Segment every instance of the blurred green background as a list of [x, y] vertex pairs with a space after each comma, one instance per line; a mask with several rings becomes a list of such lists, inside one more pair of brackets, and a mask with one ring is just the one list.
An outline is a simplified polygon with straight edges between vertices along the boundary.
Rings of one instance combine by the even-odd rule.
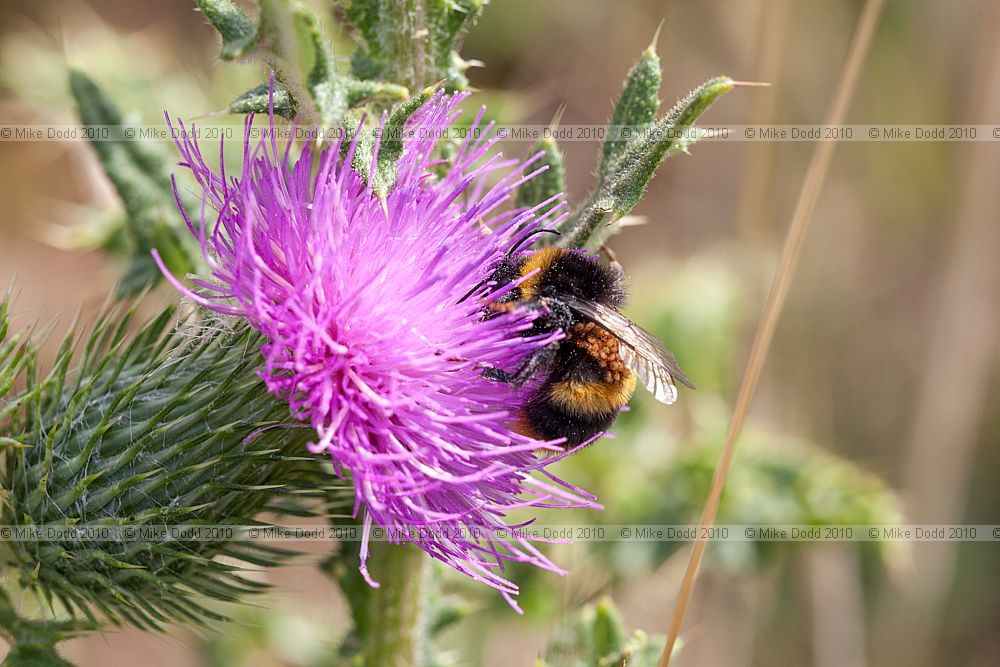
[[[853, 142], [839, 146], [723, 499], [720, 523], [1000, 523], [1000, 416], [998, 394], [1000, 152], [992, 141], [958, 143]], [[611, 242], [629, 275], [633, 297], [628, 314], [667, 341], [699, 388], [668, 409], [640, 393], [610, 439], [558, 464], [556, 474], [596, 493], [606, 510], [572, 516], [579, 523], [695, 523], [704, 500], [754, 328], [811, 151], [810, 143], [707, 142], [665, 163], [636, 210], [649, 224], [627, 229]], [[668, 103], [713, 74], [771, 82], [772, 88], [733, 91], [704, 118], [710, 124], [820, 123], [827, 112], [861, 2], [775, 0], [653, 1], [495, 0], [466, 38], [462, 54], [487, 64], [469, 75], [492, 116], [506, 123], [547, 124], [562, 104], [564, 125], [604, 124], [627, 71], [663, 21], [657, 48], [664, 66], [663, 98]], [[680, 665], [994, 665], [1000, 652], [1000, 543], [929, 544], [712, 544], [687, 619]], [[154, 3], [9, 1], [0, 6], [0, 119], [5, 123], [74, 123], [74, 108], [66, 86], [66, 64], [82, 67], [132, 118], [159, 123], [164, 109], [186, 118], [214, 112], [262, 79], [262, 69], [218, 62], [216, 35], [187, 0]], [[82, 247], [122, 213], [88, 143], [0, 142], [0, 282], [16, 277], [18, 322], [59, 320], [53, 342], [81, 307], [86, 320], [101, 306], [123, 268]], [[615, 599], [629, 627], [665, 633], [689, 549], [682, 544], [608, 542], [555, 546], [549, 551], [569, 576], [515, 569], [526, 614], [518, 617], [491, 591], [445, 573], [444, 586], [469, 600], [469, 614], [440, 640], [457, 665], [529, 665], [580, 606], [605, 595]], [[847, 122], [861, 123], [1000, 123], [1000, 10], [988, 1], [891, 0], [886, 7]], [[68, 643], [65, 654], [78, 665], [324, 665], [349, 622], [341, 593], [313, 567], [323, 553], [315, 547], [294, 566], [260, 574], [277, 587], [215, 636], [179, 630], [165, 637], [118, 629]], [[570, 200], [578, 203], [591, 185], [599, 144], [563, 141]], [[525, 158], [531, 145], [509, 141], [505, 153]], [[164, 289], [150, 300], [174, 298]]]

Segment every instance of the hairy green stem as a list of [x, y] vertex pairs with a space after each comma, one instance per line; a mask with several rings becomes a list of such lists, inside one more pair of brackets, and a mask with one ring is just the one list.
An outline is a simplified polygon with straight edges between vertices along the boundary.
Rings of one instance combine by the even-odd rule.
[[425, 584], [429, 563], [424, 553], [412, 544], [406, 548], [391, 544], [379, 544], [380, 549], [374, 549], [369, 563], [372, 574], [380, 586], [372, 592], [369, 605], [370, 631], [368, 635], [367, 667], [412, 667], [418, 664], [418, 659], [423, 649], [420, 638], [423, 634], [425, 603]]
[[407, 63], [400, 66], [408, 66], [409, 71], [403, 80], [405, 85], [413, 90], [425, 87], [433, 82], [425, 80], [434, 63], [428, 62], [430, 55], [425, 46], [428, 29], [425, 21], [423, 0], [409, 0], [403, 3], [405, 13], [401, 22], [402, 31], [398, 34], [401, 39], [400, 53], [405, 53], [409, 50], [413, 54]]

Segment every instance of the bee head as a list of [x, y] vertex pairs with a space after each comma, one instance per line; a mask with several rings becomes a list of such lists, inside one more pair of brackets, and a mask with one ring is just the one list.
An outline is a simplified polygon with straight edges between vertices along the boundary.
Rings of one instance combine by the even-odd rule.
[[485, 285], [492, 282], [498, 285], [505, 285], [519, 278], [519, 266], [515, 259], [515, 254], [519, 248], [535, 236], [544, 233], [549, 233], [557, 235], [562, 235], [556, 229], [542, 228], [530, 231], [517, 240], [494, 267], [489, 275], [469, 290], [457, 303], [462, 303]]

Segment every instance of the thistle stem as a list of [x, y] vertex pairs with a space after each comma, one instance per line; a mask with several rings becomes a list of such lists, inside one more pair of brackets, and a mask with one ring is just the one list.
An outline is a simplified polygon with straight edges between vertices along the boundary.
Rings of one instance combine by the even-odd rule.
[[424, 622], [425, 597], [424, 588], [428, 566], [427, 558], [420, 549], [412, 545], [405, 548], [392, 544], [379, 544], [380, 549], [373, 550], [369, 563], [371, 573], [380, 586], [372, 592], [369, 609], [370, 629], [368, 636], [367, 667], [414, 667], [418, 662], [418, 657], [422, 648], [420, 644], [421, 628]]

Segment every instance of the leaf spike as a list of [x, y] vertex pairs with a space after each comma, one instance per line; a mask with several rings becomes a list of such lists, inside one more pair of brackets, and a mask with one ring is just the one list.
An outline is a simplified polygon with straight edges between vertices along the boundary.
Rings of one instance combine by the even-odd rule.
[[564, 100], [557, 109], [553, 116], [553, 117], [548, 126], [549, 130], [552, 131], [556, 129], [560, 125], [562, 117], [565, 111], [567, 105]]
[[655, 55], [656, 53], [656, 46], [659, 40], [662, 28], [665, 22], [665, 19], [661, 19], [655, 31], [651, 41], [648, 47], [647, 46], [647, 51]]

